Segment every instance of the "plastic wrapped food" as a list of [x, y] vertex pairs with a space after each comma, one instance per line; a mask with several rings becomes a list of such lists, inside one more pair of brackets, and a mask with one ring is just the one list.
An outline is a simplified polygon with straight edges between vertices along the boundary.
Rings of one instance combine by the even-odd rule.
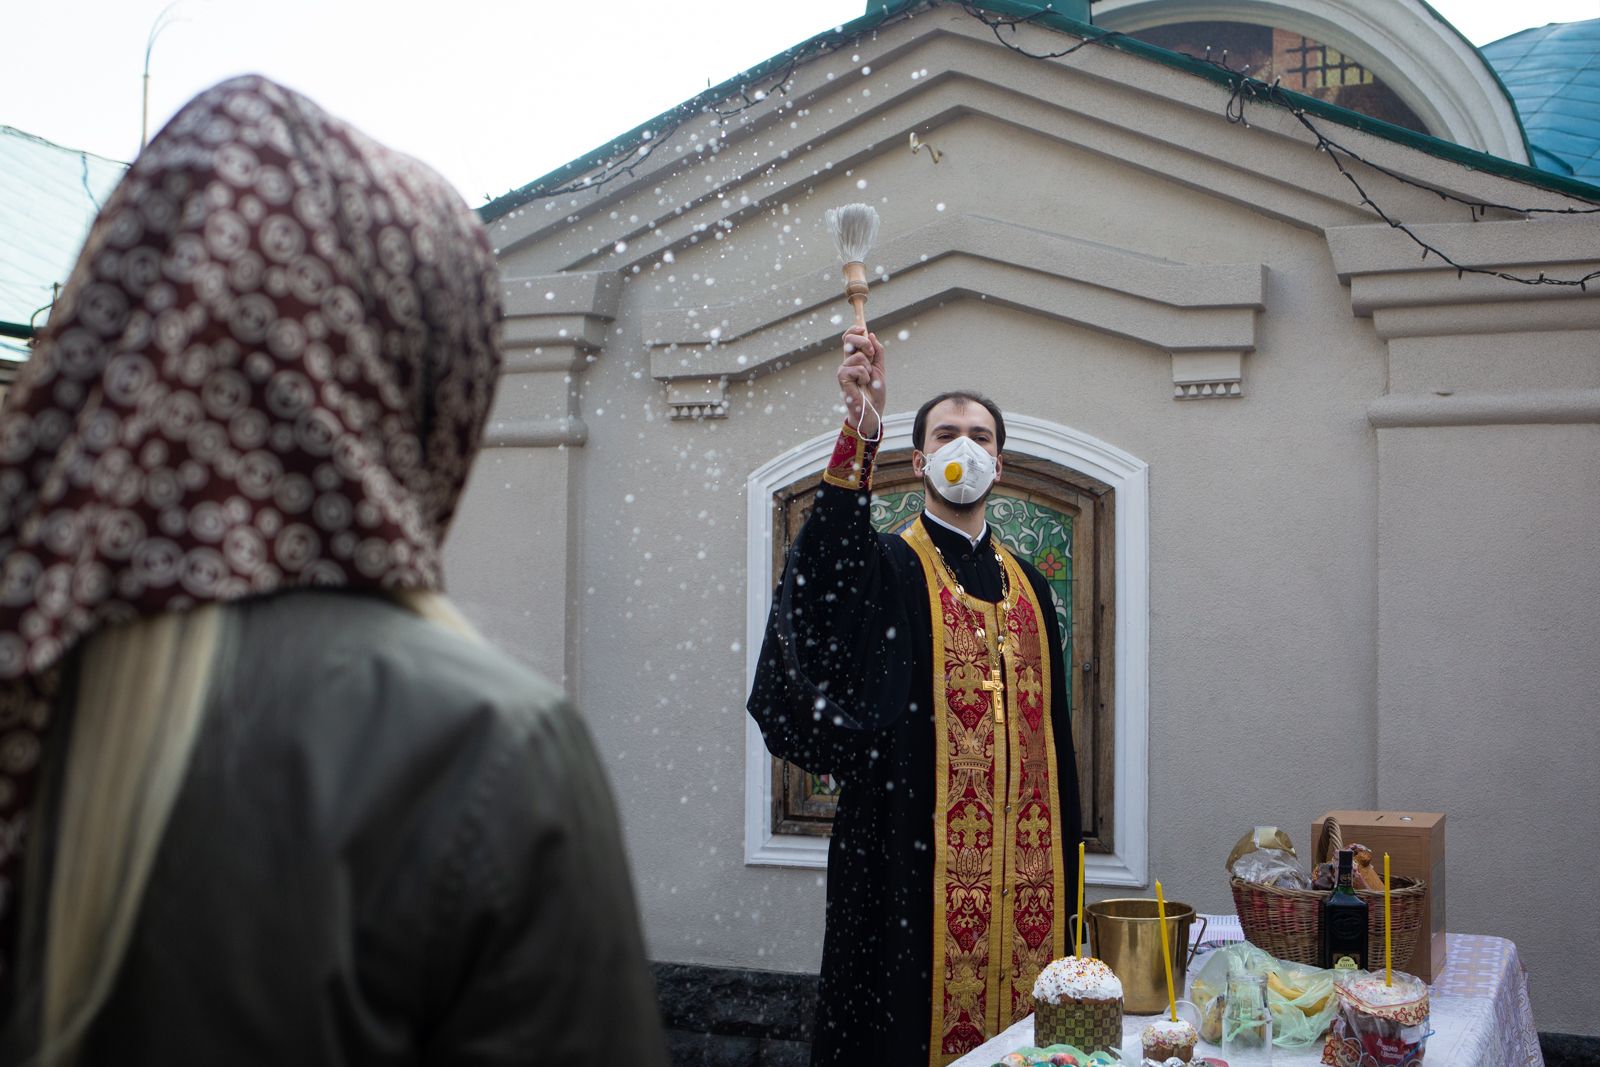
[[1261, 849], [1268, 849], [1286, 852], [1291, 856], [1296, 856], [1295, 847], [1286, 832], [1275, 826], [1257, 826], [1240, 838], [1230, 852], [1224, 863], [1225, 870], [1231, 870], [1236, 861], [1248, 853]]
[[1337, 1011], [1323, 1051], [1322, 1062], [1331, 1067], [1416, 1067], [1422, 1063], [1429, 1029], [1430, 1010], [1427, 986], [1418, 977], [1394, 972], [1392, 985], [1387, 985], [1381, 972], [1353, 972], [1339, 981], [1336, 999]]
[[1273, 1044], [1287, 1049], [1311, 1046], [1322, 1038], [1339, 1007], [1335, 993], [1334, 972], [1276, 958], [1251, 943], [1245, 942], [1225, 946], [1208, 957], [1192, 981], [1191, 998], [1201, 1011], [1201, 1038], [1216, 1045], [1221, 1041], [1227, 977], [1231, 972], [1240, 971], [1262, 975], [1267, 979], [1267, 1002], [1273, 1016]]
[[1311, 877], [1300, 867], [1293, 853], [1275, 849], [1259, 849], [1243, 854], [1231, 867], [1231, 874], [1247, 882], [1269, 885], [1285, 889], [1311, 889]]

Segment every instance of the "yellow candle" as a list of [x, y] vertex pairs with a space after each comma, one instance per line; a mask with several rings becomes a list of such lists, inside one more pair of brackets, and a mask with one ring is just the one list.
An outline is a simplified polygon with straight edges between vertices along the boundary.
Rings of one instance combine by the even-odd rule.
[[1175, 1006], [1175, 996], [1172, 975], [1172, 955], [1168, 941], [1167, 928], [1162, 885], [1158, 879], [1155, 883], [1158, 906], [1159, 925], [1171, 1020], [1176, 1023], [1178, 1019]]
[[1081, 840], [1078, 849], [1078, 868], [1077, 923], [1075, 955], [1079, 957], [1083, 956], [1083, 924], [1085, 873], [1084, 874], [1085, 845]]
[[1392, 955], [1391, 932], [1391, 887], [1390, 854], [1384, 853], [1384, 946], [1385, 958], [1386, 986], [1392, 986]]

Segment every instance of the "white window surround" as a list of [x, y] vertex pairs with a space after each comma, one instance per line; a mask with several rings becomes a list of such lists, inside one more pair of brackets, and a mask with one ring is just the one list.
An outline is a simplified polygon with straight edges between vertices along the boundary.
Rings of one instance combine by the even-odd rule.
[[[1115, 753], [1114, 854], [1088, 854], [1085, 881], [1094, 885], [1143, 887], [1148, 884], [1149, 525], [1148, 518], [1148, 464], [1114, 446], [1061, 425], [1022, 415], [1007, 415], [1006, 451], [1048, 460], [1111, 485], [1116, 495]], [[774, 536], [771, 494], [799, 478], [822, 469], [833, 452], [835, 431], [810, 439], [752, 471], [747, 480], [747, 682], [753, 682], [773, 589], [770, 574]], [[772, 762], [755, 721], [746, 714], [745, 864], [825, 869], [828, 838], [772, 833]], [[883, 451], [911, 448], [913, 413], [896, 413], [885, 418]]]
[[1248, 22], [1280, 27], [1312, 38], [1358, 60], [1393, 89], [1428, 126], [1433, 135], [1519, 163], [1528, 164], [1521, 126], [1514, 107], [1486, 62], [1467, 40], [1421, 0], [1102, 0], [1094, 7], [1093, 22], [1104, 29], [1131, 32], [1186, 20]]

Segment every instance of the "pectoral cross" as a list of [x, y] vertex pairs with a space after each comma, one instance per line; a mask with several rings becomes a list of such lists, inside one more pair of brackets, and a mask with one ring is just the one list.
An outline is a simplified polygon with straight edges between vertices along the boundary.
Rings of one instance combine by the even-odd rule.
[[992, 708], [996, 725], [1003, 726], [1005, 721], [1004, 708], [1004, 685], [1001, 672], [997, 667], [991, 667], [988, 679], [979, 683], [981, 688], [990, 693]]

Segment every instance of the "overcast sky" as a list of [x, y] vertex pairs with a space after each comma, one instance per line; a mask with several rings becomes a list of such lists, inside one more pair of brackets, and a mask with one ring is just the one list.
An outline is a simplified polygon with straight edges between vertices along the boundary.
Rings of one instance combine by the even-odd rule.
[[[866, 0], [326, 0], [177, 0], [151, 51], [150, 133], [196, 92], [232, 74], [257, 71], [297, 88], [372, 135], [441, 169], [473, 206], [543, 175], [703, 90], [813, 35], [863, 13]], [[69, 147], [128, 161], [138, 150], [141, 115], [141, 77], [147, 40], [168, 0], [10, 0], [1, 21], [8, 52], [0, 68], [0, 122]], [[1434, 7], [1478, 45], [1530, 26], [1600, 17], [1600, 0], [1431, 0]]]

